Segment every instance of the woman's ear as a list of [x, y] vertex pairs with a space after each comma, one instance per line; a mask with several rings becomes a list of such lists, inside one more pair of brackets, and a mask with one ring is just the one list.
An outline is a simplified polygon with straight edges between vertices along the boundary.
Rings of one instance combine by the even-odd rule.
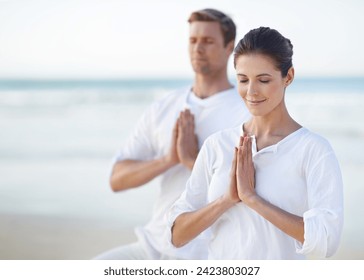
[[293, 65], [288, 71], [286, 76], [285, 79], [286, 79], [285, 84], [286, 88], [289, 84], [291, 84], [294, 79], [294, 70]]

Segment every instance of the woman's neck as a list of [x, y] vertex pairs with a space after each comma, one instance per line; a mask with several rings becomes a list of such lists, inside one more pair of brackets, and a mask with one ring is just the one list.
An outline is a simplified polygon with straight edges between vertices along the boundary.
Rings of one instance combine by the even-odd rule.
[[272, 112], [271, 114], [264, 116], [253, 116], [249, 122], [245, 123], [243, 128], [244, 132], [250, 135], [255, 135], [257, 143], [258, 150], [268, 146], [273, 145], [277, 143], [287, 136], [302, 127], [296, 122], [289, 114], [285, 107], [278, 112]]

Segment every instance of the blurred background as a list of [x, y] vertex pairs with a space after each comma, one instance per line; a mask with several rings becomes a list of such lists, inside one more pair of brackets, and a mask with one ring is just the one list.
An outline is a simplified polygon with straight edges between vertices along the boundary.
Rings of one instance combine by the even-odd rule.
[[[192, 11], [208, 7], [219, 9], [231, 16], [238, 26], [237, 40], [252, 28], [266, 25], [276, 29], [293, 42], [296, 79], [286, 92], [287, 105], [292, 116], [303, 125], [327, 138], [334, 148], [341, 165], [345, 188], [345, 223], [341, 246], [333, 259], [364, 259], [364, 224], [362, 220], [364, 190], [361, 176], [364, 170], [364, 110], [364, 37], [360, 35], [364, 22], [361, 14], [364, 9], [364, 2], [358, 0], [289, 1], [198, 0], [194, 1], [126, 1], [104, 0], [44, 1], [38, 0], [22, 1], [0, 0], [0, 259], [89, 259], [108, 249], [135, 240], [133, 228], [146, 222], [152, 209], [152, 202], [157, 193], [154, 182], [138, 189], [114, 194], [109, 187], [108, 180], [113, 156], [130, 134], [143, 111], [153, 102], [175, 88], [189, 85], [193, 77], [187, 52], [188, 34], [187, 18]], [[230, 60], [229, 73], [234, 84], [234, 69]]]

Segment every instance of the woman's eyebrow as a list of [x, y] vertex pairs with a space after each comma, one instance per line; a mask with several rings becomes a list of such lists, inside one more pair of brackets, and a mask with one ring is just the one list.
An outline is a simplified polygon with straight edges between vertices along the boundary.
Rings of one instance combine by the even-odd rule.
[[[264, 73], [256, 75], [256, 77], [268, 76], [271, 77], [272, 75], [267, 73]], [[246, 76], [246, 75], [241, 73], [237, 73], [237, 76]]]

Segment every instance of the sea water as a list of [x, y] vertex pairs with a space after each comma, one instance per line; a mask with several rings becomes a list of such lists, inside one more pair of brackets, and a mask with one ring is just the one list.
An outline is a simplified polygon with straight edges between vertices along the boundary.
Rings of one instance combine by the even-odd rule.
[[[0, 214], [31, 215], [99, 220], [122, 224], [129, 228], [146, 223], [152, 210], [152, 202], [158, 191], [154, 181], [144, 187], [120, 193], [113, 193], [108, 184], [109, 175], [113, 156], [133, 130], [140, 116], [153, 101], [159, 99], [173, 89], [190, 85], [190, 80], [175, 80], [56, 81], [0, 81]], [[364, 251], [364, 224], [361, 214], [364, 210], [364, 185], [362, 177], [364, 170], [364, 79], [356, 78], [334, 79], [325, 78], [317, 79], [296, 79], [286, 92], [286, 102], [290, 113], [299, 123], [329, 140], [337, 154], [343, 173], [345, 201], [345, 221], [343, 237], [343, 245], [346, 250]], [[360, 256], [364, 258], [364, 252]]]

